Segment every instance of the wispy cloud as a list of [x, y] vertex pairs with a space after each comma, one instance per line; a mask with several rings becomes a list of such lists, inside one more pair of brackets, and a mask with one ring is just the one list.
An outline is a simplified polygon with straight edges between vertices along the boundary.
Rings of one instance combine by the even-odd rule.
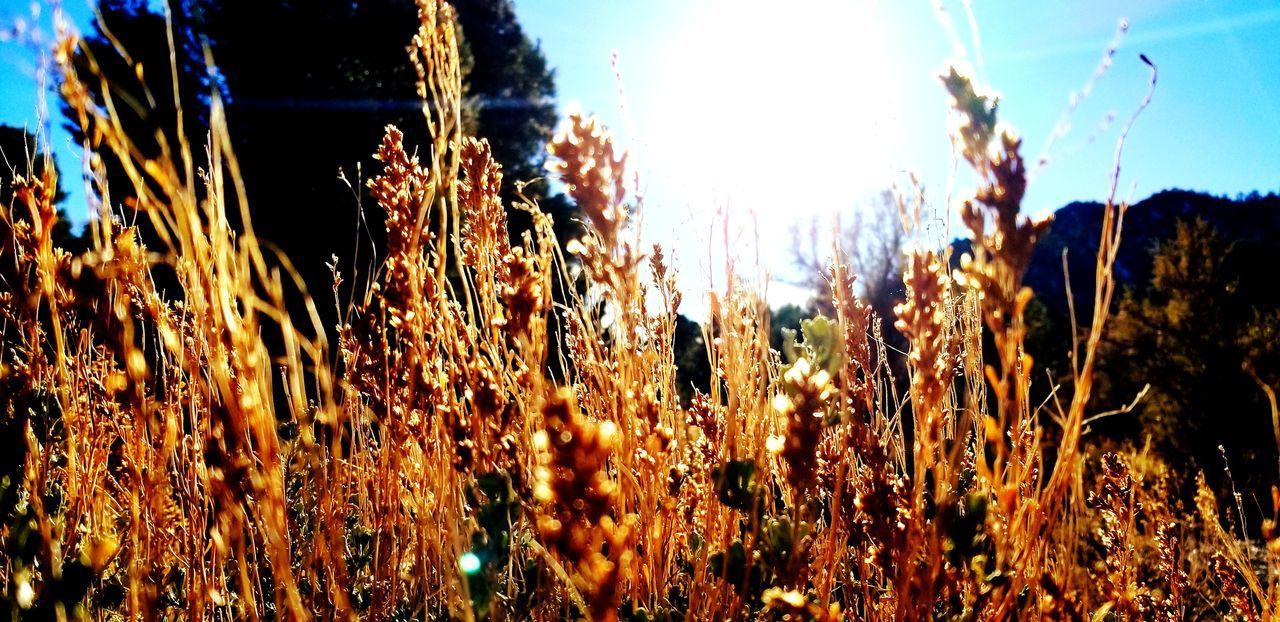
[[[1180, 40], [1202, 37], [1228, 35], [1273, 24], [1280, 23], [1280, 6], [1228, 15], [1223, 15], [1148, 29], [1141, 23], [1134, 24], [1125, 42], [1125, 46], [1146, 46]], [[1096, 55], [1107, 48], [1108, 39], [1101, 37], [1065, 42], [1055, 45], [1024, 49], [1017, 52], [992, 55], [987, 61], [991, 63], [1006, 63], [1040, 61], [1045, 59], [1079, 55]]]

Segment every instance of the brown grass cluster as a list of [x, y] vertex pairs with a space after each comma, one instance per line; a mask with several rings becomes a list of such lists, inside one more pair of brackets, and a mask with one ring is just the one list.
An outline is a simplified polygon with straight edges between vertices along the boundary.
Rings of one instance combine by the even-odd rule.
[[[0, 211], [0, 385], [6, 442], [0, 584], [13, 619], [851, 620], [1176, 619], [1198, 616], [1269, 620], [1280, 603], [1276, 566], [1280, 543], [1272, 520], [1259, 547], [1224, 525], [1212, 493], [1202, 484], [1195, 521], [1185, 521], [1159, 462], [1131, 449], [1092, 458], [1082, 445], [1094, 354], [1105, 325], [1124, 206], [1109, 204], [1098, 253], [1096, 306], [1068, 389], [1045, 406], [1030, 404], [1025, 312], [1033, 293], [1020, 281], [1043, 225], [1020, 213], [1026, 176], [1017, 135], [997, 122], [997, 101], [955, 70], [942, 80], [953, 101], [953, 142], [980, 182], [961, 212], [974, 249], [952, 270], [949, 252], [918, 243], [904, 260], [906, 297], [892, 318], [879, 318], [852, 293], [855, 279], [838, 253], [828, 277], [834, 318], [814, 317], [785, 353], [770, 350], [764, 301], [734, 275], [713, 298], [704, 340], [715, 378], [709, 390], [682, 404], [672, 351], [680, 294], [661, 248], [642, 253], [631, 217], [626, 154], [596, 119], [575, 114], [549, 146], [552, 167], [586, 217], [588, 232], [561, 256], [550, 219], [533, 204], [502, 205], [503, 174], [485, 141], [462, 135], [460, 70], [452, 10], [440, 0], [419, 0], [420, 29], [410, 45], [431, 143], [415, 148], [392, 126], [375, 152], [382, 169], [367, 185], [386, 223], [386, 258], [329, 343], [316, 315], [286, 312], [287, 293], [304, 287], [252, 232], [229, 226], [229, 205], [251, 222], [218, 100], [213, 100], [211, 133], [200, 159], [185, 141], [147, 159], [121, 130], [111, 99], [96, 102], [71, 60], [78, 41], [67, 35], [58, 47], [63, 95], [88, 138], [87, 158], [103, 182], [102, 155], [122, 163], [139, 213], [157, 234], [150, 247], [114, 213], [106, 186], [87, 252], [74, 256], [54, 246], [53, 168], [15, 181], [12, 201]], [[899, 396], [878, 327], [892, 320], [908, 339], [906, 393]], [[532, 213], [534, 229], [517, 244], [508, 242], [507, 209]], [[900, 201], [908, 235], [923, 239], [920, 214]], [[162, 271], [180, 287], [162, 295], [153, 278]], [[582, 267], [582, 288], [570, 288], [570, 264]], [[547, 347], [556, 325], [564, 350]]]

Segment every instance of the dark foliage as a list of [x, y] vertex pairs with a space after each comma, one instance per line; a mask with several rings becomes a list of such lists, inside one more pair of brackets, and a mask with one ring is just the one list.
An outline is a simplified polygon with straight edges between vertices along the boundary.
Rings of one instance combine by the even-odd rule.
[[[1151, 388], [1132, 413], [1108, 417], [1092, 425], [1096, 434], [1142, 444], [1149, 436], [1155, 447], [1176, 463], [1189, 463], [1188, 474], [1203, 469], [1211, 482], [1225, 487], [1224, 455], [1238, 489], [1269, 507], [1266, 485], [1275, 476], [1275, 443], [1269, 407], [1258, 380], [1277, 387], [1273, 371], [1280, 347], [1276, 331], [1280, 323], [1280, 291], [1275, 288], [1274, 270], [1280, 265], [1280, 196], [1255, 194], [1234, 199], [1172, 189], [1132, 205], [1125, 216], [1123, 241], [1115, 267], [1121, 290], [1099, 360], [1096, 411], [1125, 407], [1148, 383]], [[1095, 257], [1104, 206], [1096, 203], [1073, 203], [1059, 209], [1050, 228], [1037, 247], [1025, 281], [1038, 295], [1027, 315], [1030, 328], [1028, 347], [1036, 362], [1033, 390], [1036, 404], [1049, 395], [1045, 371], [1070, 391], [1071, 326], [1063, 267], [1065, 249], [1081, 336], [1091, 320]], [[965, 243], [956, 243], [956, 258], [968, 249]]]
[[695, 389], [705, 393], [709, 391], [711, 375], [707, 346], [704, 339], [702, 325], [682, 315], [677, 315], [673, 339], [675, 363], [678, 375], [678, 387], [684, 400], [691, 398]]
[[[406, 47], [417, 26], [416, 5], [410, 0], [381, 0], [357, 3], [334, 1], [185, 0], [173, 16], [179, 93], [186, 135], [194, 142], [203, 142], [211, 93], [223, 98], [257, 234], [288, 257], [313, 291], [328, 291], [331, 259], [336, 256], [346, 279], [344, 298], [363, 284], [350, 274], [369, 275], [378, 262], [381, 218], [361, 214], [360, 205], [371, 206], [361, 182], [372, 163], [371, 154], [389, 123], [402, 128], [414, 145], [426, 143], [426, 130]], [[554, 80], [541, 51], [521, 30], [509, 0], [464, 0], [457, 3], [466, 74], [468, 131], [489, 140], [508, 180], [505, 198], [509, 206], [516, 200], [515, 182], [540, 177], [545, 145], [556, 121]], [[85, 49], [99, 65], [123, 111], [121, 122], [144, 152], [158, 151], [157, 132], [176, 145], [177, 109], [170, 72], [170, 46], [164, 18], [141, 0], [106, 0]], [[546, 183], [529, 187], [523, 193], [553, 215], [566, 241], [576, 230], [572, 206], [561, 196], [548, 193]], [[112, 205], [129, 205], [126, 183], [108, 160]], [[529, 223], [523, 212], [509, 209], [514, 237]], [[337, 319], [332, 305], [320, 305], [327, 326]], [[127, 59], [115, 49], [108, 35], [126, 44]], [[211, 54], [217, 69], [206, 69], [205, 50]]]

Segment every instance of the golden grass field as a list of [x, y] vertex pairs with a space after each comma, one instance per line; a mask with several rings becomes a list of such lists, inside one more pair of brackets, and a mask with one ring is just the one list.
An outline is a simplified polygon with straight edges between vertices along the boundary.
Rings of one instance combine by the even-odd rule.
[[[678, 391], [672, 343], [681, 296], [661, 248], [642, 248], [628, 210], [634, 195], [625, 153], [595, 119], [575, 114], [548, 147], [553, 169], [585, 216], [589, 232], [561, 253], [549, 219], [535, 204], [504, 206], [498, 195], [506, 180], [484, 141], [461, 134], [461, 77], [451, 8], [440, 0], [419, 0], [420, 28], [411, 45], [431, 143], [411, 146], [393, 126], [375, 151], [381, 166], [367, 186], [387, 227], [386, 256], [331, 341], [315, 313], [287, 312], [289, 292], [306, 291], [325, 301], [335, 283], [305, 283], [246, 226], [233, 230], [230, 219], [250, 221], [220, 105], [213, 101], [211, 135], [166, 145], [165, 158], [144, 158], [107, 107], [90, 100], [97, 75], [76, 69], [74, 36], [57, 44], [62, 94], [96, 152], [123, 163], [140, 216], [161, 242], [148, 245], [107, 209], [88, 225], [91, 249], [74, 255], [54, 246], [54, 167], [15, 181], [11, 202], [0, 210], [0, 414], [17, 451], [3, 480], [0, 583], [11, 619], [180, 620], [368, 619], [373, 620], [1178, 620], [1195, 617], [1270, 620], [1280, 605], [1280, 541], [1267, 521], [1262, 542], [1242, 539], [1203, 482], [1194, 508], [1180, 509], [1163, 463], [1144, 451], [1090, 452], [1085, 435], [1096, 354], [1115, 290], [1111, 273], [1126, 207], [1111, 200], [1098, 244], [1094, 319], [1074, 345], [1071, 385], [1045, 404], [1031, 403], [1024, 309], [1035, 294], [1020, 281], [1044, 224], [1020, 213], [1026, 177], [1019, 138], [996, 120], [994, 100], [958, 70], [942, 77], [953, 106], [953, 145], [979, 181], [960, 213], [974, 250], [953, 269], [948, 250], [915, 243], [904, 260], [907, 295], [891, 317], [877, 317], [854, 294], [855, 275], [838, 257], [827, 273], [834, 315], [808, 321], [798, 344], [783, 354], [771, 349], [765, 301], [728, 264], [703, 334], [715, 382], [685, 404]], [[909, 237], [929, 218], [918, 197], [900, 195], [897, 208]], [[528, 210], [535, 225], [520, 245], [508, 243], [506, 209]], [[883, 321], [895, 323], [911, 344], [906, 354], [887, 351], [878, 339]], [[888, 359], [905, 355], [906, 392], [897, 392]], [[152, 276], [162, 268], [181, 286], [162, 296]], [[555, 325], [565, 347], [548, 348]]]

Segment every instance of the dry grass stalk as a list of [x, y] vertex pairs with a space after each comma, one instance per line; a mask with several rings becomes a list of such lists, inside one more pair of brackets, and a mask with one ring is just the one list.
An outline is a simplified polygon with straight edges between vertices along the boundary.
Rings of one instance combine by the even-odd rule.
[[[92, 250], [74, 257], [53, 245], [52, 167], [18, 181], [0, 219], [3, 429], [22, 438], [20, 468], [0, 492], [7, 514], [0, 581], [16, 612], [164, 619], [789, 619], [1178, 619], [1189, 600], [1187, 536], [1200, 535], [1217, 552], [1206, 565], [1240, 618], [1270, 618], [1278, 581], [1257, 579], [1245, 548], [1223, 528], [1211, 495], [1201, 493], [1202, 534], [1176, 529], [1166, 476], [1136, 453], [1106, 455], [1092, 504], [1084, 503], [1081, 438], [1095, 352], [1110, 301], [1123, 207], [1109, 206], [1101, 240], [1094, 318], [1057, 448], [1048, 453], [1039, 413], [1030, 405], [1024, 312], [1032, 294], [1020, 280], [1044, 225], [1020, 213], [1026, 178], [1017, 137], [996, 122], [996, 101], [956, 71], [943, 78], [955, 109], [954, 145], [978, 175], [979, 187], [962, 211], [974, 248], [953, 273], [947, 250], [916, 246], [904, 257], [906, 297], [892, 318], [909, 341], [907, 394], [898, 397], [875, 314], [853, 294], [855, 278], [838, 249], [828, 277], [833, 318], [813, 318], [786, 352], [771, 351], [765, 304], [730, 263], [704, 332], [714, 377], [708, 392], [681, 404], [673, 351], [681, 295], [662, 248], [640, 251], [624, 151], [596, 119], [574, 114], [549, 146], [552, 166], [586, 216], [587, 235], [568, 247], [584, 278], [556, 304], [552, 287], [576, 282], [545, 215], [534, 204], [503, 205], [503, 175], [486, 142], [461, 135], [461, 76], [452, 8], [437, 0], [418, 0], [420, 28], [410, 47], [429, 132], [420, 159], [401, 131], [389, 126], [375, 154], [382, 168], [368, 185], [387, 227], [386, 258], [368, 288], [346, 311], [333, 357], [314, 313], [291, 317], [283, 303], [297, 283], [286, 259], [269, 255], [254, 235], [219, 103], [201, 167], [184, 138], [158, 158], [144, 158], [120, 126], [108, 84], [74, 69], [75, 39], [59, 46], [65, 100], [80, 122], [101, 185], [106, 157], [119, 162], [154, 235], [145, 240], [105, 209], [91, 225]], [[534, 230], [510, 242], [505, 211], [528, 210]], [[179, 289], [162, 296], [153, 276], [168, 269]], [[553, 360], [547, 342], [558, 322], [566, 348]], [[1095, 536], [1105, 554], [1097, 568], [1083, 562]], [[906, 236], [918, 235], [920, 198], [908, 218]], [[241, 209], [242, 231], [230, 228], [227, 209]], [[995, 361], [983, 361], [983, 335], [994, 342]], [[1266, 559], [1280, 554], [1271, 522]]]

